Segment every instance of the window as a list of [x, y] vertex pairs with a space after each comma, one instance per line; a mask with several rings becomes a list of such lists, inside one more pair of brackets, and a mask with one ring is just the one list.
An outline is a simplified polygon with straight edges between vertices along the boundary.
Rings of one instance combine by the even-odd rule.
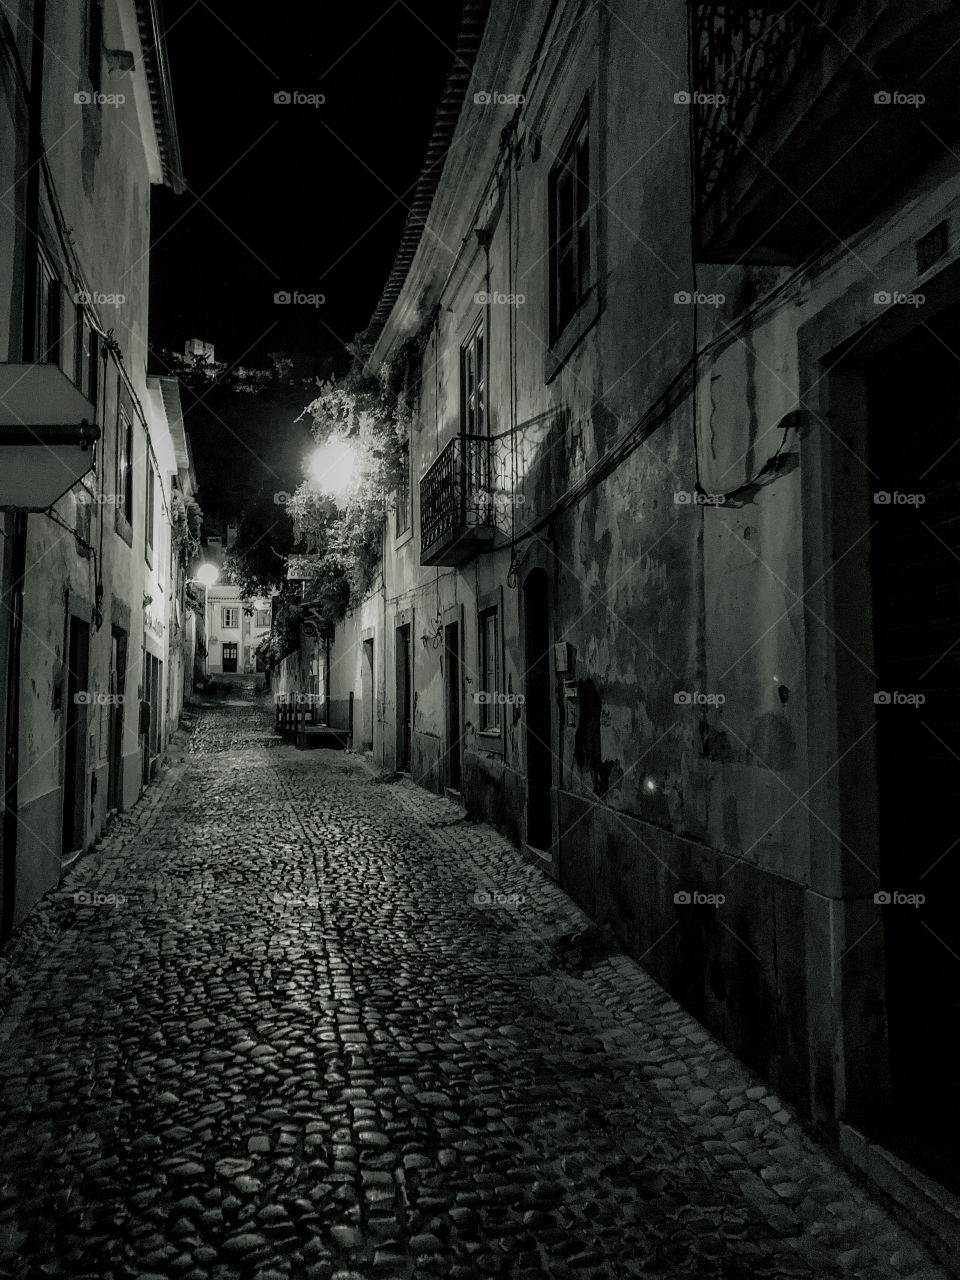
[[34, 350], [37, 362], [59, 363], [61, 343], [61, 296], [60, 283], [51, 261], [43, 249], [38, 252], [37, 275], [37, 293], [35, 305]]
[[148, 564], [152, 565], [153, 559], [155, 514], [155, 475], [153, 467], [148, 458], [146, 466], [145, 519], [144, 535], [145, 547], [145, 557]]
[[499, 684], [500, 680], [499, 647], [499, 624], [498, 609], [494, 607], [483, 611], [479, 616], [479, 673], [481, 687], [479, 693], [479, 724], [480, 732], [494, 733], [500, 730]]
[[584, 109], [571, 131], [550, 177], [550, 267], [551, 281], [550, 314], [551, 342], [559, 337], [589, 293], [592, 281], [592, 238], [590, 192], [589, 119]]
[[91, 401], [96, 409], [97, 405], [99, 374], [98, 366], [99, 352], [98, 336], [91, 326], [83, 305], [77, 307], [76, 335], [76, 363], [74, 380], [78, 388], [87, 399]]
[[484, 357], [485, 347], [483, 318], [481, 316], [461, 348], [461, 431], [468, 435], [486, 435], [485, 373]]
[[86, 72], [93, 92], [100, 93], [102, 86], [103, 11], [103, 0], [87, 0], [85, 28], [84, 35]]
[[400, 464], [400, 472], [397, 485], [396, 530], [398, 536], [407, 532], [411, 525], [411, 518], [410, 453], [410, 442], [409, 437], [402, 446]]
[[118, 522], [123, 517], [128, 527], [132, 525], [133, 517], [133, 432], [132, 417], [128, 408], [122, 402], [118, 410], [117, 447], [116, 494]]
[[222, 607], [222, 627], [225, 629], [237, 629], [239, 626], [239, 607]]
[[268, 609], [257, 609], [255, 612], [255, 626], [258, 628], [265, 628], [271, 626], [271, 611]]

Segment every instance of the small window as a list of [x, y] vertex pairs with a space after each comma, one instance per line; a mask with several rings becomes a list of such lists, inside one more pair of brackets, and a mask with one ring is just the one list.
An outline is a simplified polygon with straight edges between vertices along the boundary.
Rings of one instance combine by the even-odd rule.
[[467, 435], [486, 435], [485, 358], [485, 344], [484, 323], [482, 315], [461, 347], [461, 431]]
[[396, 532], [398, 536], [407, 532], [411, 525], [410, 446], [409, 438], [403, 443], [400, 462], [400, 472], [397, 485], [396, 525]]
[[125, 518], [128, 526], [133, 523], [133, 431], [132, 418], [127, 408], [121, 403], [118, 412], [116, 490], [117, 513]]
[[222, 627], [225, 629], [237, 629], [239, 626], [239, 607], [222, 607]]
[[500, 682], [499, 643], [499, 620], [497, 607], [482, 611], [479, 617], [480, 682], [479, 705], [479, 732], [496, 733], [500, 728], [499, 686]]
[[268, 609], [259, 609], [255, 611], [255, 626], [258, 628], [265, 628], [271, 626], [271, 611]]
[[592, 285], [592, 210], [590, 195], [589, 118], [584, 110], [571, 131], [550, 177], [550, 265], [551, 283], [550, 310], [551, 342], [558, 338], [586, 298]]
[[145, 538], [145, 557], [148, 563], [152, 565], [154, 544], [155, 512], [155, 475], [153, 467], [148, 458], [146, 467], [145, 516], [144, 534]]
[[99, 373], [98, 363], [99, 355], [98, 335], [92, 328], [82, 304], [77, 308], [76, 331], [76, 365], [74, 379], [79, 391], [97, 408]]
[[37, 362], [59, 364], [61, 350], [62, 322], [61, 311], [62, 307], [60, 281], [46, 252], [41, 249], [38, 256], [37, 271], [37, 291], [35, 312], [34, 350]]

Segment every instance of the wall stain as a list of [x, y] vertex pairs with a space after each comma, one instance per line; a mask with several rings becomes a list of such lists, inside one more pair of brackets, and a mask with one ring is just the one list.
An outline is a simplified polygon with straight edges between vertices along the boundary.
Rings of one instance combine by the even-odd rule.
[[605, 796], [610, 788], [612, 771], [618, 768], [618, 778], [623, 776], [616, 760], [603, 761], [601, 746], [601, 715], [603, 707], [602, 699], [591, 679], [577, 681], [578, 705], [578, 721], [574, 744], [574, 757], [579, 769], [589, 769], [592, 776], [594, 793], [599, 797]]

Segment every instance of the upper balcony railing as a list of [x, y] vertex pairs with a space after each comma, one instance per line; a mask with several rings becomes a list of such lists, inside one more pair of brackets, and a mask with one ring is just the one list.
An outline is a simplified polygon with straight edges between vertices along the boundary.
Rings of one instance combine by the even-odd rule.
[[960, 14], [950, 0], [913, 4], [888, 0], [771, 0], [754, 3], [691, 1], [694, 213], [698, 258], [707, 262], [797, 263], [822, 246], [841, 243], [845, 234], [868, 221], [913, 166], [934, 153], [959, 113], [955, 85], [960, 64]]
[[482, 547], [490, 545], [496, 538], [501, 504], [496, 500], [503, 487], [510, 463], [509, 442], [500, 437], [459, 435], [449, 441], [420, 481], [421, 563], [433, 565], [458, 565], [473, 557]]

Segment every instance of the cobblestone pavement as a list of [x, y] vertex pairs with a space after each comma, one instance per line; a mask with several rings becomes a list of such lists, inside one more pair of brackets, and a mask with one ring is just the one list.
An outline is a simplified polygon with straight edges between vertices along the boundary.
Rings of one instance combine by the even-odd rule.
[[144, 799], [41, 905], [1, 960], [0, 1274], [5, 1277], [274, 1280], [286, 1277], [849, 1277], [934, 1279], [945, 1275], [805, 1133], [792, 1113], [632, 964], [589, 933], [579, 944], [556, 942], [587, 923], [566, 897], [489, 828], [468, 823], [451, 803], [406, 784], [379, 779], [355, 756], [275, 745], [268, 721], [254, 705], [223, 705], [202, 715], [183, 752]]

